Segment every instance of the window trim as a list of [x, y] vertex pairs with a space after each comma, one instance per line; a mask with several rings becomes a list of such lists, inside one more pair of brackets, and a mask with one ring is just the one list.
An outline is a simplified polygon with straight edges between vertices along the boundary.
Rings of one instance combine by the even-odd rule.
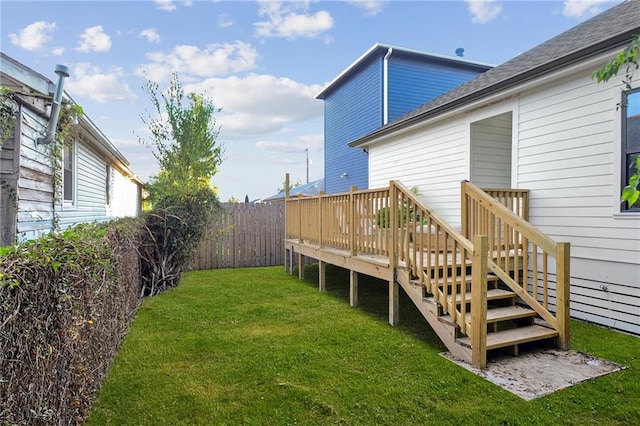
[[[620, 179], [621, 183], [619, 194], [621, 194], [623, 189], [627, 186], [628, 182], [627, 171], [628, 173], [627, 156], [629, 155], [627, 139], [627, 99], [630, 95], [637, 94], [640, 96], [640, 87], [629, 90], [629, 91], [622, 91], [621, 108], [621, 142], [620, 147], [621, 153], [620, 157], [621, 173]], [[640, 206], [629, 208], [627, 201], [620, 203], [620, 214], [636, 213], [640, 213]]]
[[105, 161], [105, 205], [110, 207], [112, 200], [112, 180], [113, 172], [111, 164]]
[[[77, 162], [78, 157], [77, 152], [77, 143], [74, 141], [64, 142], [63, 148], [62, 169], [62, 203], [63, 207], [68, 208], [75, 208], [77, 204]], [[69, 147], [71, 155], [72, 160], [71, 171], [72, 188], [71, 195], [72, 199], [65, 199], [65, 183], [66, 181], [64, 176], [65, 172], [65, 165], [64, 150]]]

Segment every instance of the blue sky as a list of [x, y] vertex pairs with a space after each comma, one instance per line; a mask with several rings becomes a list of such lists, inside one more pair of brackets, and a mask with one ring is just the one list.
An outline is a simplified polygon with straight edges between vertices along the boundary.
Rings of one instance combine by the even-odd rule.
[[497, 1], [301, 1], [289, 2], [149, 0], [145, 1], [0, 1], [1, 27], [0, 50], [29, 67], [55, 81], [54, 66], [59, 63], [67, 65], [72, 72], [64, 87], [90, 118], [130, 161], [133, 171], [145, 180], [157, 171], [155, 158], [137, 140], [148, 136], [141, 119], [150, 105], [142, 87], [148, 77], [164, 88], [175, 71], [186, 90], [207, 94], [222, 111], [216, 118], [221, 128], [218, 140], [225, 146], [225, 160], [214, 180], [222, 200], [266, 197], [276, 192], [288, 171], [293, 181], [306, 181], [306, 148], [309, 152], [311, 181], [323, 177], [323, 104], [314, 98], [317, 92], [377, 42], [451, 56], [462, 46], [467, 59], [496, 64], [501, 63], [603, 11], [620, 1]]

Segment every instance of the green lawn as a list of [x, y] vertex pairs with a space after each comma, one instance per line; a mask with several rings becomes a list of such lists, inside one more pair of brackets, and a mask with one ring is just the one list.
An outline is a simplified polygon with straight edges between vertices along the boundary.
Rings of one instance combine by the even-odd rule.
[[317, 268], [309, 265], [304, 283], [286, 274], [281, 267], [188, 272], [179, 288], [144, 301], [95, 403], [89, 425], [290, 425], [556, 425], [631, 425], [640, 423], [640, 338], [572, 321], [572, 348], [625, 364], [628, 369], [527, 402], [439, 356], [445, 349], [406, 296], [400, 300], [401, 325], [394, 328], [387, 324], [387, 283], [360, 277], [360, 307], [350, 308], [348, 301], [348, 272], [328, 266], [327, 293], [317, 292]]

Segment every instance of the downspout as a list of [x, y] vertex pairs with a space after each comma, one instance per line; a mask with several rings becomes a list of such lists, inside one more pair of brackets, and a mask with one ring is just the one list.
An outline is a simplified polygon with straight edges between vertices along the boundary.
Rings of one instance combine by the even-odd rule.
[[388, 78], [388, 61], [394, 49], [390, 47], [384, 57], [383, 66], [383, 121], [382, 125], [386, 125], [388, 122], [388, 91], [389, 87]]
[[64, 79], [70, 76], [68, 67], [58, 64], [55, 68], [55, 72], [58, 76], [58, 81], [52, 103], [51, 114], [48, 125], [47, 132], [44, 138], [37, 138], [37, 144], [48, 144], [54, 141], [56, 132], [63, 92], [64, 83]]

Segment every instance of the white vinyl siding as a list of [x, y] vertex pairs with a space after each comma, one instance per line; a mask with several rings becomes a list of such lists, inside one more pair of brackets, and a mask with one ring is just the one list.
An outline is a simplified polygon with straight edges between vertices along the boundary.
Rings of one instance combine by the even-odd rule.
[[74, 208], [65, 208], [59, 213], [60, 223], [60, 227], [64, 229], [76, 223], [81, 222], [103, 221], [107, 219], [105, 204], [105, 161], [92, 151], [83, 143], [76, 143], [77, 179], [76, 200]]
[[141, 196], [138, 185], [115, 168], [111, 168], [112, 181], [111, 202], [109, 206], [109, 217], [115, 217], [136, 216], [140, 214]]
[[[606, 84], [596, 84], [590, 77], [593, 67], [559, 77], [549, 75], [511, 99], [512, 119], [513, 136], [512, 180], [516, 187], [530, 190], [530, 222], [554, 240], [571, 243], [571, 313], [573, 317], [640, 334], [640, 212], [620, 212], [621, 170], [621, 111], [616, 109], [621, 93], [621, 77]], [[397, 179], [409, 187], [418, 186], [426, 203], [456, 227], [459, 222], [459, 181], [469, 176], [477, 178], [483, 187], [491, 183], [478, 174], [482, 158], [472, 153], [473, 136], [480, 127], [491, 123], [490, 116], [499, 117], [505, 110], [487, 115], [493, 109], [474, 106], [474, 112], [466, 111], [429, 125], [423, 124], [407, 135], [390, 136], [385, 142], [370, 145], [370, 180], [372, 188], [388, 186], [389, 180]], [[633, 87], [640, 86], [637, 77]], [[491, 99], [495, 106], [499, 100]]]
[[371, 146], [369, 152], [370, 188], [388, 187], [390, 180], [398, 180], [409, 188], [415, 187], [419, 189], [420, 197], [426, 204], [454, 226], [458, 227], [460, 223], [460, 182], [467, 178], [466, 167], [466, 151], [468, 134], [465, 123], [460, 119], [426, 132], [419, 131], [408, 134], [392, 142]]
[[622, 113], [615, 108], [619, 98], [612, 85], [598, 85], [591, 80], [589, 72], [583, 72], [525, 93], [520, 97], [518, 163], [517, 180], [520, 187], [530, 189], [530, 222], [556, 241], [567, 241], [571, 243], [571, 310], [572, 316], [640, 334], [640, 253], [640, 215], [618, 218], [620, 187], [617, 170], [622, 166], [615, 144], [620, 142], [620, 121], [615, 115]]
[[478, 186], [484, 188], [511, 188], [512, 138], [512, 113], [509, 112], [480, 121], [471, 124], [471, 181]]

